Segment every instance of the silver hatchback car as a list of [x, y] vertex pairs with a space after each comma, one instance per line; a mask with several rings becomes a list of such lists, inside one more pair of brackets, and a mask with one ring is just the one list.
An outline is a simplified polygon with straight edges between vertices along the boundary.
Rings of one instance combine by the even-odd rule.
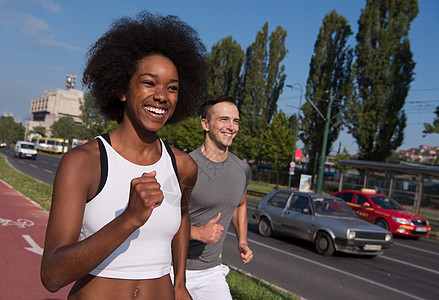
[[315, 249], [318, 254], [329, 256], [336, 251], [373, 256], [384, 253], [381, 250], [393, 247], [393, 237], [390, 232], [376, 225], [360, 220], [357, 216], [343, 200], [332, 196], [282, 190], [278, 190], [270, 193], [262, 198], [257, 205], [253, 217], [258, 223], [259, 233], [263, 236], [271, 236], [273, 232], [282, 233], [314, 243]]

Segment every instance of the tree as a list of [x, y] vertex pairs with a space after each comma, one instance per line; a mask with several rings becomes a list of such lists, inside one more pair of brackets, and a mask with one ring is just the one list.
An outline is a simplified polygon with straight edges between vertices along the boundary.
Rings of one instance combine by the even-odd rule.
[[[348, 37], [353, 34], [346, 18], [333, 10], [324, 17], [314, 48], [314, 53], [311, 59], [306, 95], [317, 107], [320, 112], [325, 116], [328, 109], [329, 90], [333, 89], [333, 96], [335, 100], [331, 108], [331, 117], [327, 141], [327, 146], [325, 156], [330, 152], [332, 145], [337, 139], [342, 128], [342, 115], [344, 104], [352, 94], [352, 69], [353, 49], [347, 45]], [[321, 155], [323, 143], [323, 133], [325, 130], [325, 121], [311, 104], [307, 102], [302, 107], [303, 117], [300, 117], [300, 128], [301, 132], [300, 137], [304, 144], [306, 152], [309, 154], [308, 170], [316, 170], [316, 158]]]
[[99, 110], [95, 105], [95, 100], [93, 96], [92, 91], [85, 93], [84, 100], [80, 107], [81, 113], [81, 117], [83, 124], [82, 123], [83, 129], [83, 133], [77, 138], [84, 139], [91, 139], [106, 132], [106, 129], [109, 123], [109, 121], [101, 114]]
[[159, 130], [157, 134], [160, 138], [179, 149], [188, 152], [192, 151], [199, 147], [203, 143], [204, 139], [204, 132], [201, 125], [199, 117], [193, 117], [188, 119], [177, 124], [166, 124], [163, 128]]
[[83, 134], [83, 126], [80, 125], [76, 123], [75, 122], [73, 118], [69, 116], [64, 116], [62, 117], [61, 117], [51, 125], [51, 129], [52, 137], [63, 138], [64, 138], [68, 139], [71, 144], [73, 138], [81, 139]]
[[339, 166], [337, 163], [341, 160], [346, 160], [350, 159], [350, 156], [348, 151], [344, 146], [343, 152], [336, 155], [333, 161], [334, 162], [336, 166], [335, 167], [336, 173], [337, 171], [340, 175], [343, 171], [344, 170], [349, 170], [352, 168], [348, 166]]
[[268, 23], [265, 23], [261, 31], [257, 32], [256, 38], [255, 42], [248, 47], [246, 53], [243, 70], [241, 76], [242, 80], [238, 104], [241, 114], [240, 133], [236, 140], [234, 149], [238, 148], [244, 150], [249, 150], [241, 154], [249, 159], [255, 159], [259, 152], [261, 133], [265, 130], [273, 115], [277, 110], [277, 101], [284, 85], [285, 77], [285, 66], [281, 64], [287, 52], [285, 45], [286, 31], [279, 25], [268, 37]]
[[8, 116], [4, 116], [0, 117], [0, 141], [5, 141], [7, 145], [13, 144], [20, 140], [23, 140], [25, 132], [25, 128], [21, 122], [15, 122], [14, 118], [12, 116], [6, 117]]
[[35, 126], [34, 128], [33, 126], [32, 133], [35, 133], [41, 135], [43, 137], [47, 136], [46, 135], [46, 128], [43, 126]]
[[355, 139], [358, 145], [360, 159], [376, 161], [383, 161], [391, 155], [392, 151], [398, 148], [403, 142], [406, 123], [406, 116], [403, 108], [414, 74], [415, 63], [412, 58], [408, 36], [411, 23], [419, 12], [417, 0], [368, 0], [365, 7], [362, 11], [359, 21], [359, 30], [356, 37], [357, 43], [355, 50], [356, 60], [354, 64], [354, 73], [356, 80], [356, 88], [351, 107], [351, 113], [347, 115], [349, 123], [349, 131]]
[[434, 119], [433, 124], [424, 123], [424, 126], [425, 130], [423, 131], [424, 135], [424, 137], [428, 134], [435, 133], [439, 133], [439, 105], [436, 109], [435, 114], [436, 112], [436, 116]]
[[276, 172], [277, 176], [276, 184], [279, 184], [279, 177], [283, 168], [288, 166], [291, 159], [291, 155], [293, 146], [292, 131], [290, 128], [289, 123], [284, 112], [280, 109], [279, 113], [275, 113], [273, 116], [272, 121], [267, 130], [262, 133], [261, 144], [261, 154], [264, 159], [271, 162], [273, 168]]
[[212, 96], [217, 94], [226, 95], [237, 99], [238, 95], [240, 79], [240, 73], [242, 66], [244, 56], [244, 52], [239, 44], [230, 36], [221, 40], [214, 45], [213, 46], [211, 52], [207, 54], [206, 59], [208, 66], [208, 73], [209, 75], [207, 80], [206, 97]]

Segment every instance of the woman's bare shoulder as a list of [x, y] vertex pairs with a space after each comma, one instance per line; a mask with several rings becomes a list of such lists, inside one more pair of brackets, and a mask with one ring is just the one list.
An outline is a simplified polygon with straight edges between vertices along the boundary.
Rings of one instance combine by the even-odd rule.
[[57, 171], [56, 179], [61, 179], [65, 178], [77, 180], [81, 178], [85, 179], [90, 175], [94, 177], [100, 172], [100, 166], [99, 168], [100, 161], [99, 159], [100, 155], [98, 143], [95, 139], [85, 144], [78, 146], [68, 151], [62, 158], [59, 164]]

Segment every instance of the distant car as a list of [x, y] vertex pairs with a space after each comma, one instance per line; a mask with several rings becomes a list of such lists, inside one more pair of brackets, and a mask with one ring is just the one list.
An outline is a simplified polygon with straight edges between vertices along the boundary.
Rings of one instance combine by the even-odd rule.
[[342, 199], [331, 196], [284, 190], [276, 190], [265, 196], [258, 202], [253, 217], [258, 223], [259, 233], [263, 236], [271, 236], [273, 232], [282, 233], [314, 243], [316, 253], [327, 256], [332, 255], [334, 251], [375, 256], [383, 253], [382, 250], [393, 246], [393, 236], [389, 231], [359, 219], [356, 215]]
[[17, 141], [14, 148], [14, 156], [21, 158], [30, 158], [34, 160], [35, 160], [37, 155], [37, 151], [35, 147], [35, 144], [30, 142], [24, 141]]
[[2, 141], [0, 143], [0, 148], [6, 147], [7, 146], [6, 142]]
[[335, 196], [343, 199], [357, 214], [361, 219], [377, 225], [392, 232], [392, 234], [397, 235], [417, 237], [428, 236], [431, 230], [431, 227], [427, 219], [407, 210], [395, 200], [385, 195], [376, 193], [374, 189], [364, 189], [361, 191], [347, 190], [338, 192], [333, 194]]

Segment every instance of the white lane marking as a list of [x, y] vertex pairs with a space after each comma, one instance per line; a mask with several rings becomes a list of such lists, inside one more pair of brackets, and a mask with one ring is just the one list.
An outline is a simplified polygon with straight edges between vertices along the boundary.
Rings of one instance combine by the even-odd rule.
[[435, 252], [419, 248], [406, 245], [398, 243], [395, 243], [396, 246], [400, 246], [408, 248], [414, 250], [423, 252], [434, 255], [438, 255], [439, 257], [439, 253], [437, 252]]
[[42, 248], [33, 240], [31, 236], [27, 235], [22, 235], [23, 238], [28, 242], [31, 247], [25, 247], [25, 249], [30, 251], [31, 252], [35, 253], [39, 255], [42, 255], [43, 253], [43, 248]]
[[32, 167], [37, 168], [37, 166], [33, 164], [28, 164]]
[[53, 171], [45, 169], [43, 169], [44, 171], [49, 173], [52, 174], [53, 172]]
[[[270, 249], [295, 258], [314, 264], [324, 268], [330, 269], [331, 270], [357, 279], [375, 285], [379, 286], [383, 288], [405, 296], [415, 299], [425, 299], [415, 295], [401, 291], [397, 289], [387, 286], [378, 282], [361, 277], [333, 267], [302, 257], [288, 252], [283, 250], [278, 249], [256, 241], [249, 239], [247, 240], [251, 242], [263, 247], [269, 248]], [[236, 237], [236, 234], [227, 232], [229, 234]]]
[[414, 268], [417, 268], [422, 270], [431, 272], [437, 274], [439, 274], [439, 271], [434, 270], [420, 266], [416, 265], [406, 262], [399, 260], [384, 256], [382, 256], [380, 257], [388, 260], [392, 260], [391, 261], [403, 264], [410, 266]]

